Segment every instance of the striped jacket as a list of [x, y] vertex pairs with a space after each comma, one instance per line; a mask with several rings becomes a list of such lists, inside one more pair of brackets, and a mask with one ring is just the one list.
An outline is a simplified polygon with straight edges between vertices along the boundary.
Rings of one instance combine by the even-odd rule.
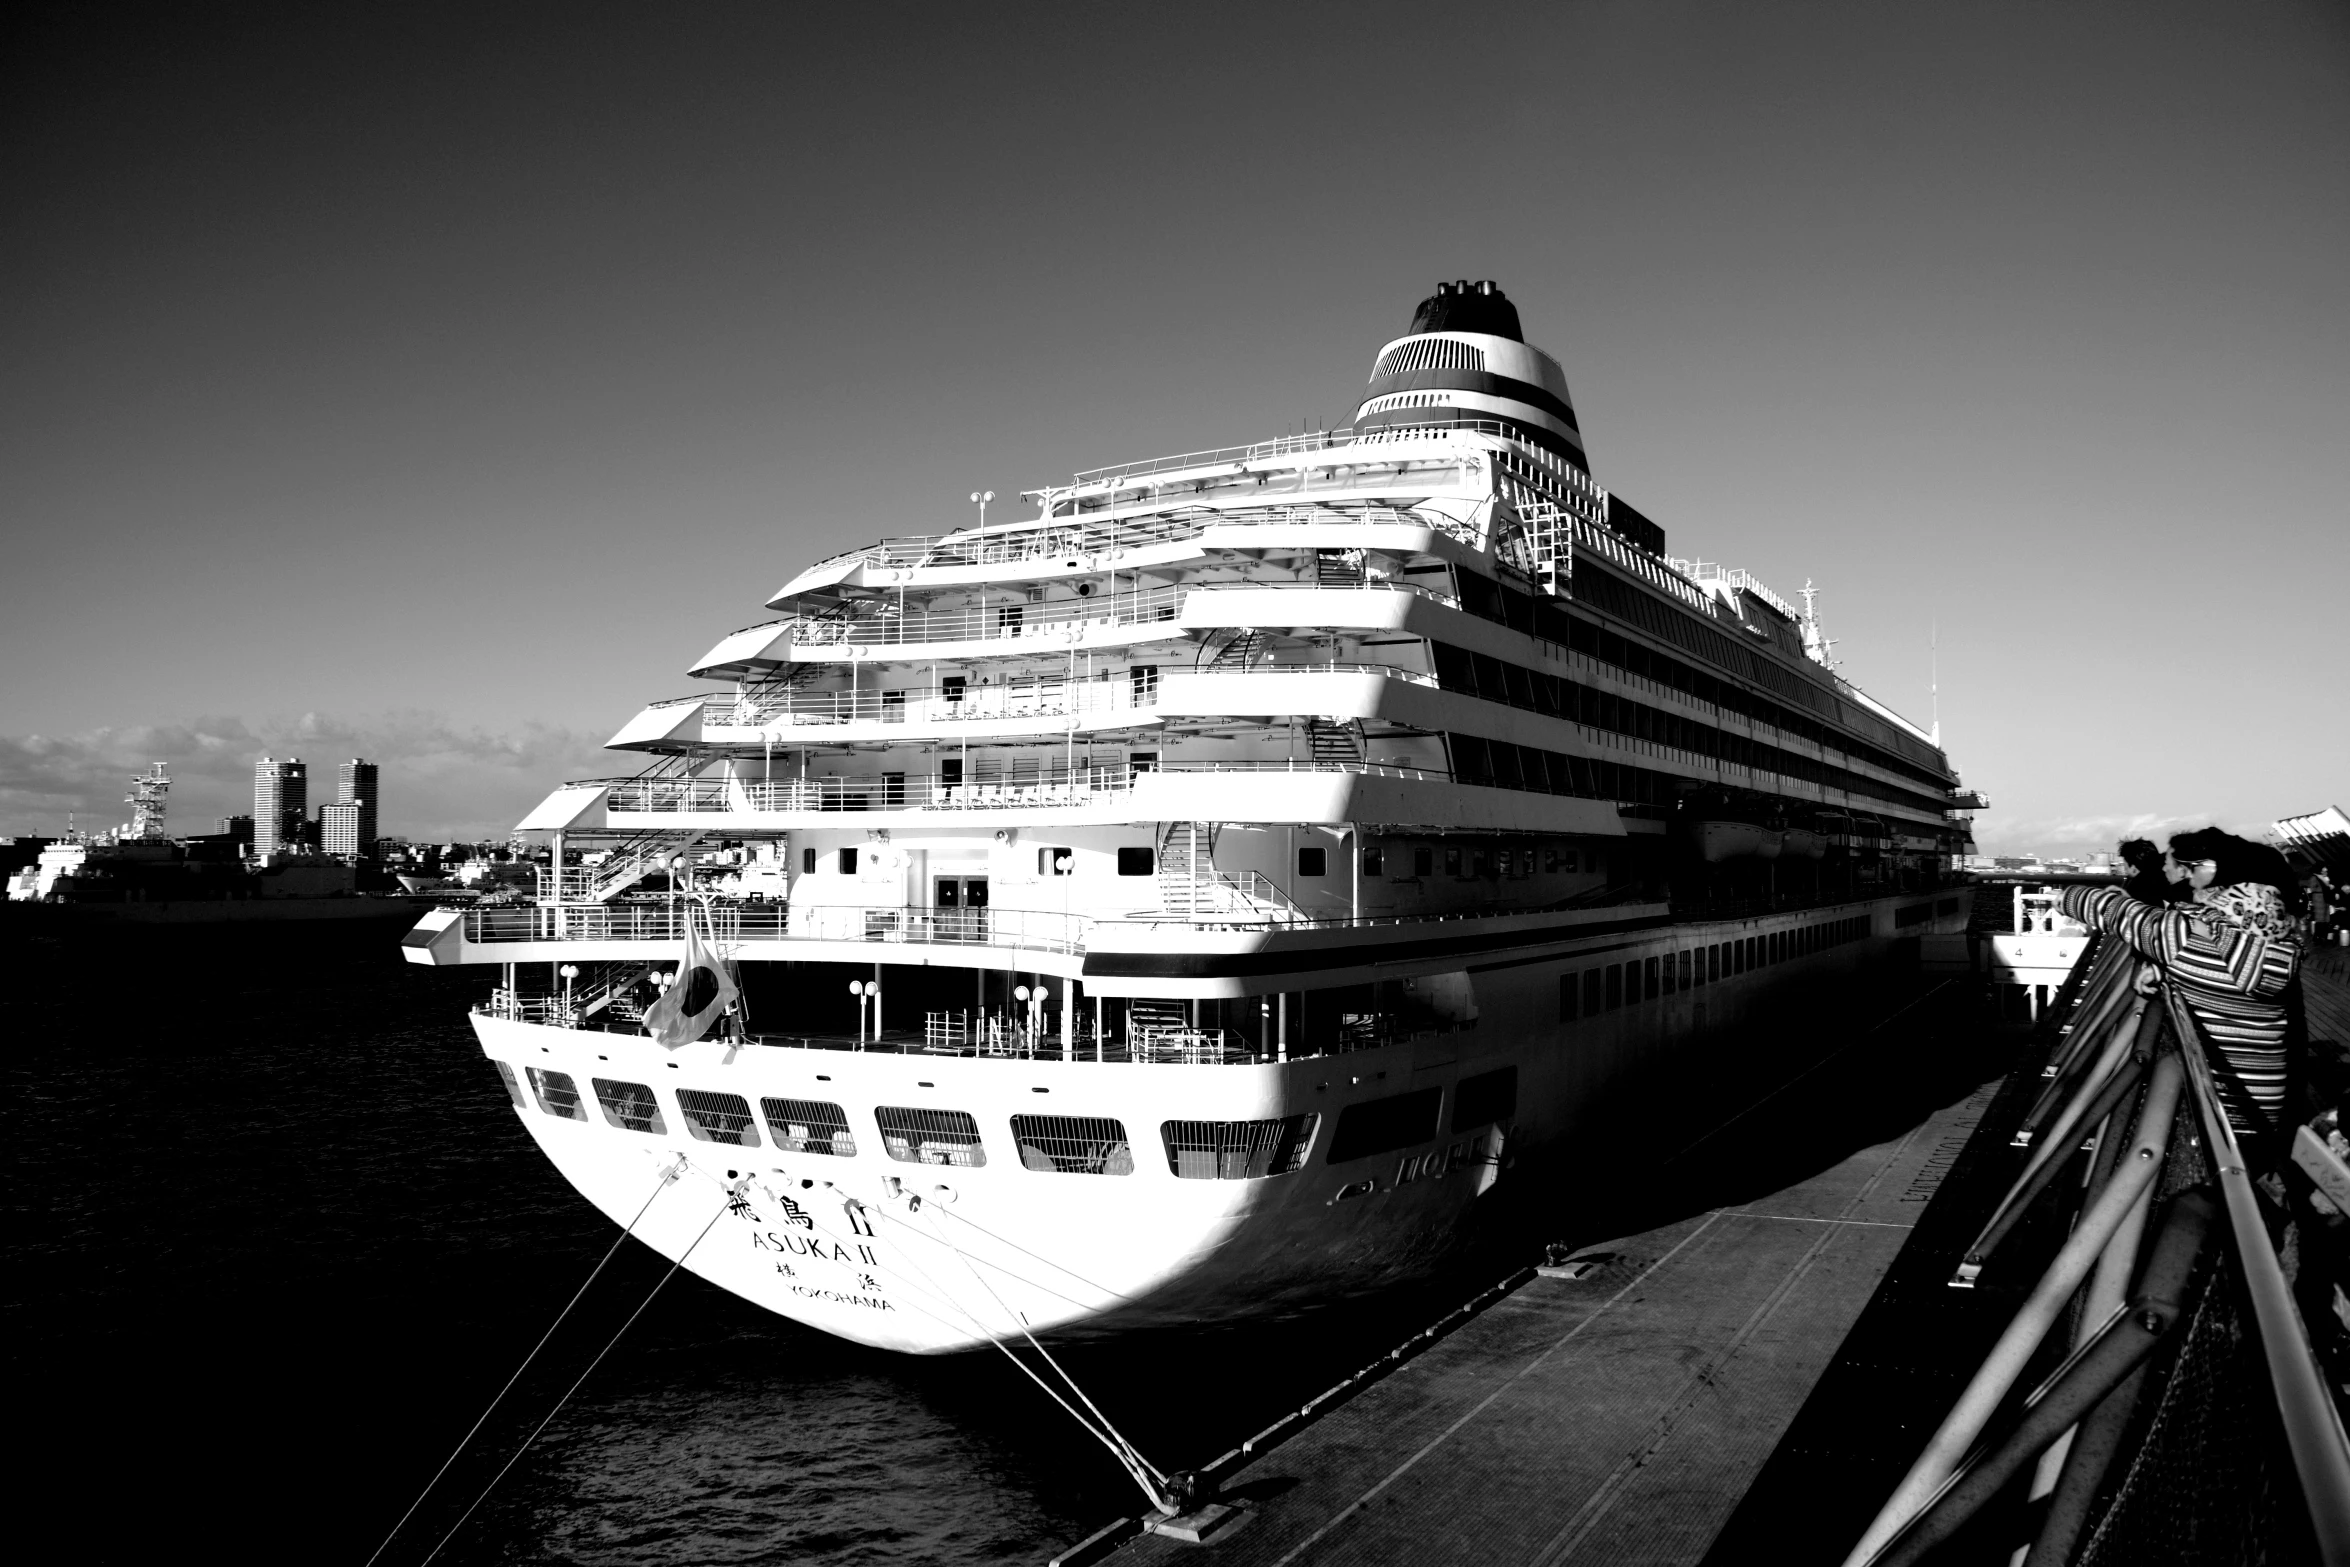
[[[2145, 903], [2114, 887], [2068, 886], [2062, 901], [2063, 913], [2095, 929], [2116, 935], [2159, 966], [2207, 1032], [2222, 1059], [2213, 1063], [2223, 1079], [2233, 1075], [2235, 1091], [2222, 1094], [2238, 1138], [2273, 1136], [2287, 1094], [2287, 994], [2302, 948], [2271, 887], [2250, 885], [2225, 888], [2210, 902], [2161, 906]], [[2262, 1124], [2252, 1124], [2246, 1102]]]

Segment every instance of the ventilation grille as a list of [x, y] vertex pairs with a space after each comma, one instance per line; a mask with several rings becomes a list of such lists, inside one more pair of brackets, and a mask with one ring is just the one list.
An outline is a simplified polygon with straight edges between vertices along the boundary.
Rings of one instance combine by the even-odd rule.
[[680, 1088], [677, 1092], [678, 1104], [690, 1134], [697, 1140], [741, 1146], [758, 1146], [759, 1140], [747, 1102], [741, 1096]]
[[592, 1079], [592, 1085], [607, 1123], [617, 1128], [656, 1135], [666, 1135], [666, 1128], [657, 1102], [649, 1085], [612, 1080]]
[[1161, 1127], [1171, 1173], [1185, 1179], [1249, 1179], [1288, 1173], [1302, 1167], [1311, 1146], [1319, 1116], [1307, 1113], [1276, 1119], [1245, 1121], [1167, 1121]]
[[855, 1141], [842, 1107], [834, 1103], [777, 1098], [763, 1098], [762, 1108], [777, 1149], [789, 1152], [851, 1157], [856, 1153]]
[[1437, 369], [1485, 370], [1486, 360], [1483, 351], [1472, 345], [1445, 338], [1424, 338], [1399, 345], [1383, 356], [1375, 366], [1372, 378]]
[[529, 1066], [526, 1071], [533, 1092], [543, 1112], [556, 1117], [581, 1121], [588, 1120], [574, 1080], [568, 1073]]
[[1123, 1123], [1112, 1118], [1072, 1116], [1014, 1115], [1010, 1121], [1022, 1163], [1027, 1169], [1065, 1173], [1131, 1175], [1134, 1169], [1133, 1153]]
[[890, 1158], [905, 1162], [980, 1167], [986, 1162], [976, 1122], [965, 1112], [914, 1107], [879, 1106], [874, 1113]]

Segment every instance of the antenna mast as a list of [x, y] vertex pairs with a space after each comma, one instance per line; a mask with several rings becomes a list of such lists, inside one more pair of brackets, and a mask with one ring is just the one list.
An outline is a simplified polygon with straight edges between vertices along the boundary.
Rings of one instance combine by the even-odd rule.
[[1941, 743], [1938, 708], [1938, 616], [1930, 618], [1930, 704], [1932, 741], [1938, 748]]

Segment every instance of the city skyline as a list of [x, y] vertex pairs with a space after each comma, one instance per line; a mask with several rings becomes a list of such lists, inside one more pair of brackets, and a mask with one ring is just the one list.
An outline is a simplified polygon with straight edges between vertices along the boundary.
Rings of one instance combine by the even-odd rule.
[[[1171, 21], [941, 15], [912, 54], [855, 18], [798, 27], [730, 11], [688, 28], [597, 17], [553, 33], [509, 19], [426, 12], [395, 23], [258, 11], [127, 40], [55, 19], [34, 34], [9, 112], [29, 155], [4, 175], [20, 262], [0, 380], [18, 597], [0, 635], [0, 829], [23, 834], [112, 819], [126, 773], [163, 759], [190, 820], [239, 811], [237, 775], [275, 752], [380, 756], [400, 833], [499, 837], [560, 778], [633, 770], [597, 746], [645, 701], [685, 692], [684, 665], [813, 558], [890, 533], [942, 531], [1074, 468], [1341, 422], [1382, 344], [1437, 279], [1496, 277], [1567, 372], [1598, 478], [1666, 528], [1672, 552], [1745, 567], [1790, 597], [1811, 579], [1848, 676], [1922, 725], [1939, 714], [1953, 761], [1993, 802], [1977, 823], [1984, 852], [2093, 850], [2179, 825], [2259, 826], [2350, 793], [2350, 748], [2321, 722], [2340, 663], [2350, 339], [2332, 282], [2350, 263], [2346, 25], [2309, 4], [2220, 16], [2181, 6], [1742, 14], [1587, 6], [1497, 13], [1484, 152], [1359, 114], [1361, 87], [1424, 69], [1414, 12], [1259, 18], [1240, 59]], [[1000, 83], [1055, 80], [1046, 101]]]

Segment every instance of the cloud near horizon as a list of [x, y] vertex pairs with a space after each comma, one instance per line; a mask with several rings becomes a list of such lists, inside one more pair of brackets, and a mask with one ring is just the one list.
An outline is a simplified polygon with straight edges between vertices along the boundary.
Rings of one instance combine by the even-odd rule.
[[2010, 818], [1987, 812], [1976, 820], [1977, 853], [1998, 854], [2113, 852], [2121, 839], [2142, 837], [2163, 845], [2174, 834], [2215, 825], [2255, 841], [2266, 841], [2273, 825], [2268, 822], [2226, 822], [2209, 813], [2177, 815], [2137, 814], [2110, 814], [2033, 819]]
[[86, 831], [126, 821], [129, 779], [155, 762], [165, 763], [171, 776], [170, 822], [178, 834], [213, 831], [217, 817], [251, 811], [253, 765], [264, 756], [297, 757], [311, 763], [310, 808], [334, 797], [336, 765], [353, 756], [381, 764], [381, 831], [421, 839], [469, 839], [502, 835], [563, 778], [636, 770], [601, 751], [601, 736], [534, 722], [505, 732], [455, 727], [435, 712], [400, 710], [365, 716], [310, 713], [253, 722], [234, 716], [202, 716], [179, 723], [99, 728], [68, 735], [0, 736], [0, 833], [54, 836], [65, 830], [68, 815]]

